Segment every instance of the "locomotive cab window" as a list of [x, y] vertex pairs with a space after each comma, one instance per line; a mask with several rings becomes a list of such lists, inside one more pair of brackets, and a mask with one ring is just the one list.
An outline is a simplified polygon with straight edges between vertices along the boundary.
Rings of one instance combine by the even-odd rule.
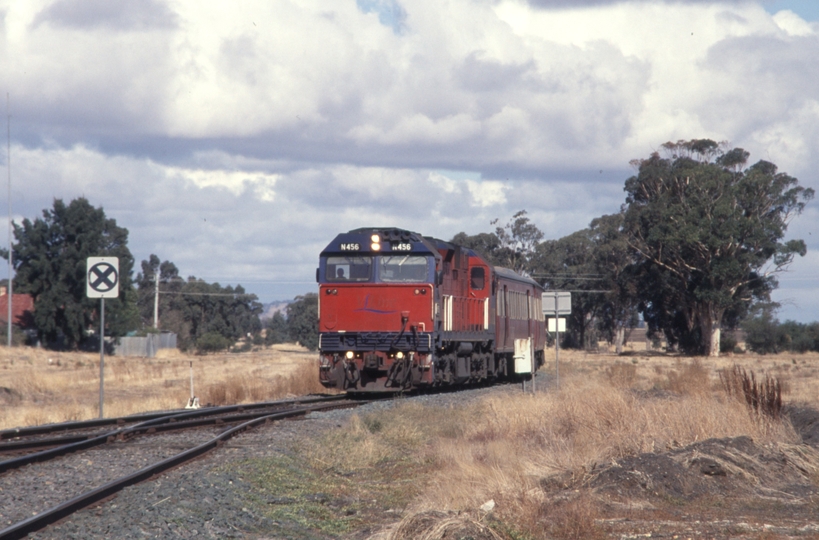
[[470, 287], [474, 290], [483, 290], [485, 286], [485, 269], [482, 267], [474, 267], [471, 269], [470, 282]]
[[378, 268], [378, 277], [381, 282], [426, 282], [430, 281], [430, 258], [423, 256], [407, 255], [385, 256], [379, 257]]
[[371, 277], [372, 257], [354, 256], [331, 256], [326, 259], [325, 275], [327, 282], [342, 282], [351, 281], [356, 282], [369, 281]]

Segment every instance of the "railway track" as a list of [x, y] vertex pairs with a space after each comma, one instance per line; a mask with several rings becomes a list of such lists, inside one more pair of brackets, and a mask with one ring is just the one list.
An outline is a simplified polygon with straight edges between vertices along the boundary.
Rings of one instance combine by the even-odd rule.
[[[115, 439], [122, 440], [141, 434], [184, 429], [215, 424], [233, 423], [254, 418], [263, 414], [265, 410], [311, 403], [323, 403], [342, 400], [344, 396], [310, 397], [300, 399], [206, 408], [189, 411], [176, 411], [103, 419], [36, 426], [0, 431], [0, 455], [21, 454], [18, 458], [0, 461], [0, 473], [40, 461], [46, 461], [55, 457], [109, 443]], [[80, 432], [69, 435], [53, 435], [53, 433]], [[37, 452], [45, 447], [49, 450]]]
[[[30, 493], [32, 482], [40, 482], [32, 491], [41, 493], [39, 505], [30, 517], [12, 516], [14, 522], [0, 530], [0, 540], [22, 538], [70, 515], [112, 496], [124, 488], [144, 481], [205, 454], [239, 433], [271, 421], [302, 416], [314, 411], [356, 406], [365, 402], [349, 400], [344, 396], [327, 396], [227, 407], [116, 419], [104, 425], [93, 425], [96, 421], [56, 425], [5, 431], [0, 433], [0, 453], [28, 452], [23, 455], [0, 462], [0, 494], [14, 498], [14, 486], [26, 485]], [[59, 485], [59, 468], [91, 470], [96, 484], [76, 487]], [[124, 464], [111, 466], [111, 460], [99, 457], [114, 451]], [[93, 470], [96, 461], [108, 462], [108, 471]], [[1, 516], [0, 528], [9, 522], [9, 516]], [[52, 434], [77, 430], [76, 434], [56, 436]], [[185, 433], [181, 440], [179, 435], [170, 432]], [[15, 430], [16, 436], [7, 436]]]

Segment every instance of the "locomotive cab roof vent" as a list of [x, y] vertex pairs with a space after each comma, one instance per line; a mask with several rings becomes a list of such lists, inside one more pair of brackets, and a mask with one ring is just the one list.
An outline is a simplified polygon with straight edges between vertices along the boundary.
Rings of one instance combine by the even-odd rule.
[[417, 242], [421, 241], [420, 237], [417, 234], [410, 231], [393, 227], [391, 228], [385, 228], [376, 227], [372, 228], [362, 228], [349, 231], [349, 233], [379, 233], [384, 240], [392, 242]]

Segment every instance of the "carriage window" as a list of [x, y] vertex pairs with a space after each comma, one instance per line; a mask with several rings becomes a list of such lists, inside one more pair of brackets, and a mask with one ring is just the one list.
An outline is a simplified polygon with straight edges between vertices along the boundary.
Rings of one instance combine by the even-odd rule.
[[395, 256], [383, 256], [379, 257], [378, 271], [379, 280], [383, 282], [425, 282], [429, 281], [429, 258], [424, 256], [400, 255]]
[[326, 264], [326, 278], [328, 282], [362, 281], [366, 281], [370, 280], [372, 263], [372, 257], [352, 256], [333, 256], [327, 257]]
[[473, 290], [483, 290], [485, 286], [485, 271], [483, 267], [475, 267], [471, 269], [470, 285]]

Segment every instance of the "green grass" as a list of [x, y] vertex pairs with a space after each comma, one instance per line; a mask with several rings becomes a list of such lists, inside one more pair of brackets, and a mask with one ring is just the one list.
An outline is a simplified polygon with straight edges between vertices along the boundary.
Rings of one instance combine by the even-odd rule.
[[408, 506], [419, 494], [432, 470], [422, 456], [423, 437], [419, 436], [420, 431], [408, 428], [406, 421], [397, 421], [395, 413], [389, 411], [355, 419], [343, 428], [330, 431], [324, 437], [302, 440], [287, 454], [235, 463], [229, 468], [242, 471], [242, 477], [254, 487], [246, 496], [255, 511], [272, 520], [280, 530], [274, 532], [293, 539], [342, 538], [352, 532], [396, 521], [401, 517]]

